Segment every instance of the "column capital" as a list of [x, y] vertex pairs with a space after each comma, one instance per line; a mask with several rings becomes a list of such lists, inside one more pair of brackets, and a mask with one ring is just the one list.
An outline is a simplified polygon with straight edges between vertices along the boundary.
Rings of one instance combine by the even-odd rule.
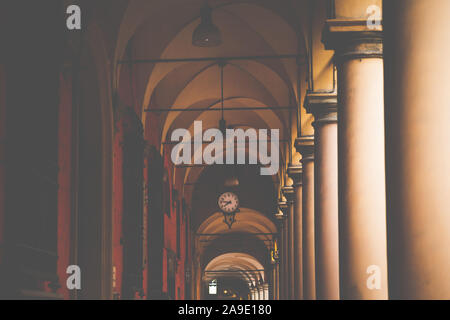
[[298, 186], [302, 185], [302, 165], [289, 165], [288, 169], [287, 170], [288, 175], [294, 182], [294, 187], [298, 187]]
[[325, 24], [325, 28], [322, 36], [322, 40], [327, 50], [334, 50], [337, 63], [350, 59], [373, 58], [383, 58], [383, 33], [381, 23], [379, 26], [375, 25], [369, 27], [366, 19], [347, 19], [343, 20], [339, 19], [328, 19]]
[[302, 155], [302, 158], [301, 163], [303, 164], [308, 161], [314, 161], [314, 136], [303, 136], [305, 137], [300, 137], [295, 140], [295, 144], [294, 144], [297, 151], [298, 152]]
[[287, 204], [288, 206], [292, 204], [294, 200], [294, 187], [292, 186], [283, 186], [282, 188], [282, 192], [285, 197], [287, 200]]
[[276, 219], [279, 223], [280, 224], [280, 228], [283, 228], [284, 226], [284, 221], [285, 221], [287, 217], [280, 208], [277, 213], [274, 215]]
[[[289, 210], [289, 206], [287, 202], [288, 201], [279, 200], [278, 202], [278, 206], [281, 212], [283, 217], [283, 220], [287, 218]], [[279, 215], [280, 213], [280, 212], [278, 213]]]
[[279, 200], [278, 203], [278, 209], [279, 207], [278, 213], [275, 214], [275, 218], [279, 221], [280, 227], [280, 229], [284, 229], [286, 225], [287, 221], [286, 222], [289, 212], [288, 208], [289, 208], [287, 201]]
[[315, 126], [322, 123], [337, 123], [337, 108], [338, 104], [337, 93], [308, 92], [305, 97], [304, 105], [307, 112], [313, 114], [315, 120], [313, 124]]

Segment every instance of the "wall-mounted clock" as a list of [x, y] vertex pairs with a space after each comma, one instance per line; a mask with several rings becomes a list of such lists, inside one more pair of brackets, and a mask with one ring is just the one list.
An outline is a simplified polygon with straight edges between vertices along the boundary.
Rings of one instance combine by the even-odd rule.
[[225, 213], [230, 213], [237, 212], [239, 208], [239, 199], [237, 195], [232, 192], [226, 192], [222, 194], [221, 194], [219, 198], [218, 199], [218, 205], [221, 210]]

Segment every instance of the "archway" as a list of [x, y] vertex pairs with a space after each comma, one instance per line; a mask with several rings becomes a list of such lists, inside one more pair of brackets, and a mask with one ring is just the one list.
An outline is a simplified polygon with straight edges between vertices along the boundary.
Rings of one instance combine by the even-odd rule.
[[[210, 299], [216, 296], [220, 298], [226, 297], [233, 298], [239, 298], [243, 299], [243, 293], [247, 292], [247, 298], [251, 300], [266, 300], [269, 296], [269, 284], [267, 283], [266, 268], [254, 257], [248, 254], [237, 252], [232, 252], [223, 254], [217, 256], [208, 263], [205, 268], [202, 280], [204, 285], [205, 297]], [[216, 280], [217, 292], [213, 294], [205, 289], [214, 281]], [[238, 279], [247, 286], [245, 291], [239, 284]]]

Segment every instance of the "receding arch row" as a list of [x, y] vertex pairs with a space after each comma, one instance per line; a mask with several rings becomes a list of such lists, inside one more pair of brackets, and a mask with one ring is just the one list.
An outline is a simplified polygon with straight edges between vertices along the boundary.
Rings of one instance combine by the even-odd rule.
[[[256, 237], [262, 241], [265, 241], [265, 245], [270, 248], [270, 242], [272, 239], [271, 235], [277, 232], [276, 224], [262, 213], [256, 210], [249, 208], [240, 208], [240, 211], [237, 215], [236, 221], [231, 230], [223, 222], [223, 214], [220, 212], [216, 212], [211, 215], [201, 224], [197, 230], [197, 234], [211, 235], [209, 239], [211, 239], [217, 235], [235, 233], [233, 234], [243, 233], [256, 234]], [[205, 238], [207, 241], [208, 237]]]
[[[217, 275], [226, 276], [234, 276], [238, 275], [244, 279], [249, 286], [255, 286], [259, 284], [257, 283], [266, 279], [264, 266], [254, 257], [248, 254], [237, 252], [232, 252], [220, 255], [211, 260], [204, 269], [204, 275], [203, 280], [206, 281], [213, 280]], [[225, 273], [230, 272], [229, 275]]]

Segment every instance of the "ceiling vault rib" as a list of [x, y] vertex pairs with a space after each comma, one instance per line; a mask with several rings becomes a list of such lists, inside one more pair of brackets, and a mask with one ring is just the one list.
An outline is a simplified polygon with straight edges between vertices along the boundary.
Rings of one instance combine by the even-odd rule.
[[[168, 108], [146, 109], [143, 111], [148, 112], [197, 112], [201, 111], [214, 112], [221, 112], [222, 108], [219, 109], [215, 108], [214, 109], [210, 108], [181, 108], [183, 107], [169, 109], [170, 107]], [[232, 110], [238, 111], [261, 110], [291, 110], [297, 107], [289, 106], [265, 106], [263, 107], [227, 107], [223, 108], [223, 110], [228, 111], [234, 111]]]
[[148, 59], [132, 59], [120, 60], [116, 63], [121, 64], [134, 64], [157, 63], [168, 63], [191, 62], [214, 61], [221, 61], [225, 60], [229, 61], [242, 60], [254, 60], [277, 59], [294, 59], [305, 58], [305, 55], [293, 54], [284, 54], [280, 55], [265, 55], [243, 56], [237, 56], [215, 57], [211, 57], [189, 58], [170, 58]]
[[218, 270], [204, 271], [204, 273], [220, 273], [235, 272], [239, 273], [244, 272], [263, 272], [266, 270], [262, 269], [240, 269], [238, 270]]
[[[261, 241], [265, 243], [268, 242], [268, 243], [272, 243], [275, 241], [272, 239], [259, 239], [259, 241]], [[200, 240], [200, 243], [210, 243], [215, 240]]]
[[[240, 233], [196, 233], [196, 236], [208, 236], [206, 237], [213, 236], [229, 236], [233, 235], [235, 236]], [[249, 235], [249, 234], [253, 236], [256, 235], [278, 235], [278, 233], [247, 233], [244, 235]]]
[[[193, 141], [187, 142], [179, 141], [165, 141], [161, 143], [164, 145], [171, 145], [186, 144], [190, 144], [192, 145], [197, 144]], [[270, 139], [264, 140], [266, 139], [259, 139], [255, 140], [246, 140], [245, 143], [247, 144], [257, 142], [255, 143], [264, 142], [271, 143], [271, 141]], [[284, 143], [291, 142], [291, 140], [289, 139], [280, 139], [276, 141], [278, 142], [282, 142]], [[212, 142], [203, 141], [202, 144], [209, 144]]]

